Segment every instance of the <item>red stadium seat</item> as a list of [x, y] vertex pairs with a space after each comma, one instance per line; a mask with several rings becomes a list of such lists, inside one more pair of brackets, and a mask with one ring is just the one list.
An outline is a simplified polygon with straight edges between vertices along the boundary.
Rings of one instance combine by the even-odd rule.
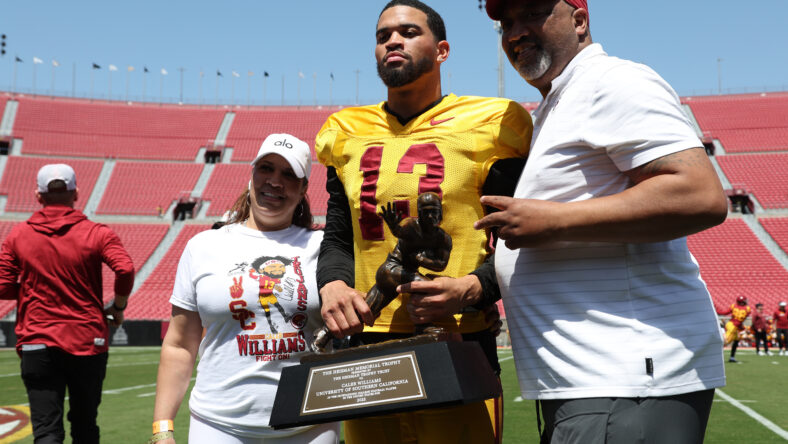
[[97, 214], [148, 215], [157, 215], [157, 210], [160, 206], [165, 210], [184, 192], [191, 192], [195, 185], [205, 165], [190, 163], [141, 162], [118, 162], [115, 166], [103, 196], [96, 211]]
[[731, 183], [744, 184], [754, 195], [764, 208], [771, 209], [788, 208], [788, 157], [788, 153], [770, 153], [766, 154], [745, 154], [716, 156], [718, 163]]
[[723, 224], [689, 237], [688, 242], [690, 250], [699, 263], [701, 276], [708, 286], [715, 304], [720, 307], [727, 306], [740, 295], [747, 296], [752, 304], [763, 301], [767, 311], [776, 308], [778, 301], [784, 299], [788, 293], [788, 272], [771, 254], [750, 229], [742, 219], [729, 218]]
[[200, 147], [214, 140], [225, 115], [224, 110], [208, 109], [170, 105], [128, 104], [124, 102], [91, 102], [87, 100], [43, 97], [18, 97], [19, 105], [13, 131], [13, 137], [23, 139], [23, 153], [27, 154], [108, 158], [173, 160], [194, 160]]
[[699, 125], [704, 133], [720, 140], [726, 152], [747, 152], [788, 150], [788, 119], [784, 116], [788, 115], [788, 93], [774, 93], [689, 97], [681, 100], [689, 105]]
[[92, 192], [96, 181], [103, 167], [103, 160], [88, 160], [68, 158], [54, 158], [9, 156], [0, 185], [0, 194], [8, 196], [5, 211], [14, 212], [34, 212], [41, 207], [35, 197], [37, 172], [43, 165], [53, 163], [67, 163], [75, 170], [80, 197], [75, 204], [76, 209], [83, 210]]
[[129, 298], [129, 306], [125, 314], [126, 319], [133, 320], [145, 319], [150, 320], [164, 320], [169, 319], [171, 311], [169, 300], [172, 290], [179, 260], [188, 240], [198, 233], [210, 229], [210, 225], [196, 225], [190, 224], [184, 226], [168, 251], [142, 286]]

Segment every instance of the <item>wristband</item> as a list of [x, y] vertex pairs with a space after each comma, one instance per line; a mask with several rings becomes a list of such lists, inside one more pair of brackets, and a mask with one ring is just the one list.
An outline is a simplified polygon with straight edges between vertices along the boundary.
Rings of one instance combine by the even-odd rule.
[[153, 434], [149, 439], [147, 443], [148, 444], [154, 444], [161, 441], [172, 438], [174, 438], [174, 434], [173, 431], [163, 431], [165, 432], [161, 432]]
[[114, 300], [112, 305], [113, 309], [119, 312], [123, 312], [127, 307], [128, 303], [122, 308], [118, 307], [115, 302]]
[[174, 431], [173, 420], [160, 420], [158, 421], [154, 421], [152, 425], [153, 425], [153, 435], [157, 434], [161, 432]]

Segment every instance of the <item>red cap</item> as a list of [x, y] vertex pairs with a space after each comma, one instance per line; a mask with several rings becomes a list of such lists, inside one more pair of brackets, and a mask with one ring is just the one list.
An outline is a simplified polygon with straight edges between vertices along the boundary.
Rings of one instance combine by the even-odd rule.
[[[507, 6], [508, 0], [486, 0], [486, 10], [489, 17], [494, 20], [498, 20], [502, 19], [503, 9]], [[579, 9], [580, 8], [585, 9], [587, 12], [588, 10], [587, 0], [564, 0], [569, 4]]]

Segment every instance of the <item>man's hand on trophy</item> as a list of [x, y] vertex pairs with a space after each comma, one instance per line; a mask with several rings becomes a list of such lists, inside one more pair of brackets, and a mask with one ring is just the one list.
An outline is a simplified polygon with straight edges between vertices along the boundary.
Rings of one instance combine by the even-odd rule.
[[500, 312], [497, 304], [492, 304], [481, 311], [485, 314], [485, 320], [490, 327], [488, 328], [496, 337], [500, 335], [503, 324], [500, 316]]
[[[562, 240], [589, 240], [587, 237], [572, 237], [568, 230], [576, 220], [578, 225], [582, 225], [584, 219], [594, 207], [590, 204], [603, 199], [593, 199], [580, 202], [564, 203], [530, 199], [521, 199], [504, 196], [482, 196], [481, 201], [482, 205], [496, 208], [500, 210], [484, 217], [474, 223], [474, 228], [478, 230], [497, 227], [498, 238], [504, 241], [507, 248], [514, 249], [539, 246]], [[571, 213], [570, 208], [579, 208]], [[586, 207], [586, 211], [579, 210]], [[577, 232], [581, 236], [585, 233]]]
[[361, 332], [364, 324], [371, 326], [374, 322], [375, 317], [365, 301], [365, 294], [350, 287], [344, 281], [331, 281], [320, 289], [321, 305], [321, 314], [326, 325], [333, 335], [339, 338]]
[[430, 281], [414, 281], [400, 285], [396, 290], [400, 293], [410, 293], [410, 297], [407, 307], [411, 320], [416, 324], [430, 323], [458, 313], [465, 307], [478, 302], [481, 296], [482, 289], [478, 278], [474, 275], [469, 275], [459, 278], [438, 277]]
[[402, 220], [403, 218], [402, 213], [396, 210], [396, 209], [392, 202], [388, 202], [385, 207], [381, 205], [381, 211], [379, 214], [384, 220], [393, 232]]

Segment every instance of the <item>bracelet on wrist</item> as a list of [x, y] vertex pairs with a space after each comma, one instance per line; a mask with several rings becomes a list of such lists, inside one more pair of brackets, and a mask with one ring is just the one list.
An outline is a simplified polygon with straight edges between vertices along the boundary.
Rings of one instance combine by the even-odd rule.
[[161, 441], [168, 439], [174, 438], [174, 434], [171, 430], [169, 431], [165, 431], [153, 434], [149, 440], [148, 439], [148, 444], [154, 444]]
[[154, 435], [161, 432], [174, 431], [173, 420], [158, 420], [153, 422], [152, 426]]
[[122, 307], [118, 307], [118, 306], [114, 300], [112, 306], [115, 311], [122, 312], [127, 308], [128, 302], [121, 308]]

